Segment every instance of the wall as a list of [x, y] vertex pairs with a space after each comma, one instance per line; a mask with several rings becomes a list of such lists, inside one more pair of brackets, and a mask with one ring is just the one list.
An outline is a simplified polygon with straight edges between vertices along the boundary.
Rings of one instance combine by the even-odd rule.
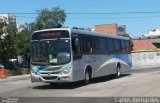
[[132, 53], [132, 66], [146, 66], [149, 65], [147, 66], [152, 65], [160, 65], [160, 52], [140, 52], [138, 53]]

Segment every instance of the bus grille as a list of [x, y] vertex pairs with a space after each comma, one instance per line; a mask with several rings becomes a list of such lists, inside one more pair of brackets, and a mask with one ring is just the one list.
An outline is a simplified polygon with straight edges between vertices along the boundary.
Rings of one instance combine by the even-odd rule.
[[[50, 72], [50, 74], [58, 74], [60, 72], [58, 71], [53, 71], [55, 72]], [[48, 72], [40, 72], [40, 74], [48, 74]]]
[[57, 79], [57, 76], [52, 76], [50, 77], [43, 77], [43, 79], [48, 80], [53, 80]]

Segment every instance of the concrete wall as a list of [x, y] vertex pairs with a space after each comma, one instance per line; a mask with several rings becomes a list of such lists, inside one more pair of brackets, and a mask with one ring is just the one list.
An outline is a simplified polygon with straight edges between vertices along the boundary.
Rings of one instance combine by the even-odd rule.
[[137, 53], [132, 53], [132, 65], [135, 66], [141, 66], [156, 65], [160, 65], [160, 52], [141, 52]]

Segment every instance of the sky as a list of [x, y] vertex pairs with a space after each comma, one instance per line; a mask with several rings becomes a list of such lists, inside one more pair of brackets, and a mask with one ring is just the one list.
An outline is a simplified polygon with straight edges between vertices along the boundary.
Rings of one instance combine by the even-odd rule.
[[35, 21], [35, 19], [37, 15], [35, 14], [17, 14], [20, 13], [36, 13], [37, 10], [40, 10], [46, 8], [50, 9], [54, 7], [59, 7], [64, 10], [67, 15], [66, 22], [65, 20], [64, 26], [69, 27], [71, 27], [94, 28], [96, 24], [97, 25], [102, 24], [109, 24], [116, 23], [119, 25], [126, 25], [126, 29], [130, 36], [135, 37], [140, 36], [144, 34], [149, 30], [157, 28], [160, 28], [160, 0], [0, 0], [0, 13], [12, 13], [16, 15], [17, 21], [17, 23], [22, 24], [29, 23]]

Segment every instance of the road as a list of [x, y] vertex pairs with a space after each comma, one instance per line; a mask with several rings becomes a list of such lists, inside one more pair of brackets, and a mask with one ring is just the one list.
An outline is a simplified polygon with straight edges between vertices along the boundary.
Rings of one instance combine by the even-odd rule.
[[122, 77], [117, 79], [113, 78], [113, 76], [107, 76], [99, 78], [94, 79], [92, 83], [83, 87], [80, 82], [68, 84], [59, 84], [55, 86], [50, 86], [49, 84], [41, 83], [31, 83], [30, 78], [24, 79], [8, 81], [6, 80], [1, 81], [0, 79], [0, 97], [118, 97], [146, 97], [155, 96], [160, 97], [160, 87], [159, 89], [160, 84], [159, 79], [160, 81], [160, 67], [155, 67], [157, 68], [136, 68], [127, 73], [122, 75]]

